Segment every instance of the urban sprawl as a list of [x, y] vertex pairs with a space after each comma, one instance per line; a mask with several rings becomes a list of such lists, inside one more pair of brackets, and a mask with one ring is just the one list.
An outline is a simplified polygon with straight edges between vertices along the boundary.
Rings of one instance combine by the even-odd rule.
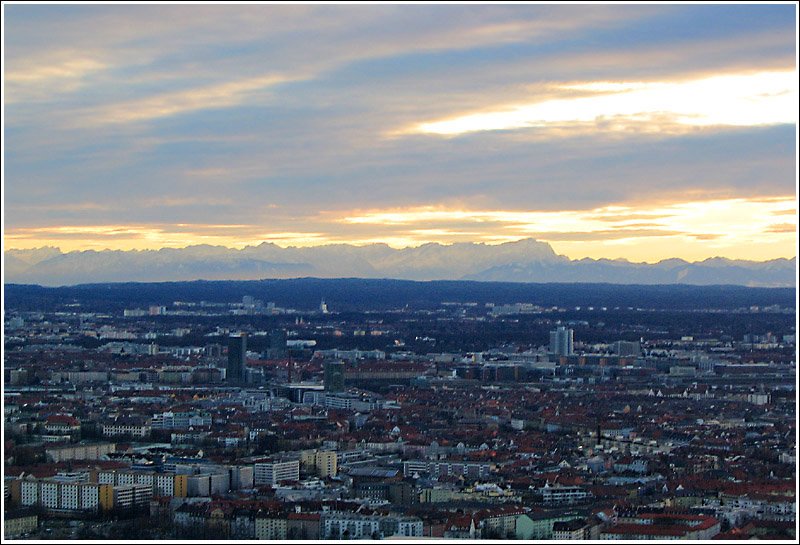
[[6, 310], [4, 328], [4, 534], [6, 538], [143, 539], [366, 539], [439, 537], [449, 539], [794, 539], [796, 513], [795, 310], [773, 306], [683, 314], [680, 331], [656, 309], [540, 307], [534, 304], [446, 303], [424, 311], [409, 306], [387, 311], [341, 312], [323, 300], [315, 310], [295, 310], [247, 296], [230, 303], [182, 302], [109, 312], [93, 310], [78, 302], [54, 312]]

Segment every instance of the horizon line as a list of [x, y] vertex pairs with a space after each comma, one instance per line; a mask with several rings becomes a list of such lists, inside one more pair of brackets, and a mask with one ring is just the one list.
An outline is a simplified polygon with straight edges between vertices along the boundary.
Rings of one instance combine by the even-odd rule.
[[759, 286], [754, 286], [742, 284], [702, 284], [680, 283], [624, 283], [580, 281], [547, 282], [462, 279], [437, 279], [419, 280], [389, 277], [374, 277], [352, 276], [333, 277], [311, 276], [300, 276], [285, 278], [225, 279], [214, 279], [200, 278], [189, 280], [167, 280], [145, 281], [137, 280], [88, 282], [77, 284], [48, 285], [42, 284], [28, 284], [2, 281], [4, 286], [31, 286], [49, 289], [71, 288], [83, 286], [100, 285], [145, 284], [162, 284], [208, 282], [274, 282], [308, 280], [335, 281], [351, 280], [368, 281], [383, 281], [421, 283], [436, 283], [447, 282], [491, 284], [534, 285], [598, 285], [622, 287], [683, 287], [702, 288], [725, 287], [752, 289], [797, 289], [797, 285]]

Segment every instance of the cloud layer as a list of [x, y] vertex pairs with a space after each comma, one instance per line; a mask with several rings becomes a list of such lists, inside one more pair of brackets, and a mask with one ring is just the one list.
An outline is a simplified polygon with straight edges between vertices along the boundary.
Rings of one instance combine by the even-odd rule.
[[572, 258], [609, 256], [651, 261], [669, 257], [700, 259], [716, 255], [754, 259], [790, 257], [796, 254], [796, 159], [797, 88], [795, 5], [676, 5], [336, 6], [322, 5], [172, 6], [5, 5], [4, 245], [18, 249], [54, 244], [67, 250], [180, 247], [200, 243], [241, 247], [267, 240], [287, 247], [339, 242], [386, 242], [396, 247], [465, 241], [496, 243], [535, 236]]
[[559, 89], [594, 92], [593, 96], [553, 99], [492, 112], [460, 115], [452, 119], [420, 124], [411, 128], [408, 132], [449, 136], [472, 132], [532, 128], [562, 127], [579, 131], [601, 132], [606, 131], [639, 132], [688, 132], [694, 127], [719, 126], [754, 126], [797, 123], [797, 103], [796, 74], [789, 70], [778, 72], [762, 72], [750, 74], [726, 74], [685, 82], [598, 82], [563, 85]]

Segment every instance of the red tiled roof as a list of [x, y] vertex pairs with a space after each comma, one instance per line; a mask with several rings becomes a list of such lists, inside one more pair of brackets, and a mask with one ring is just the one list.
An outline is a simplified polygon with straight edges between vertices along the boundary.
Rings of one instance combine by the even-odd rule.
[[47, 417], [46, 422], [48, 424], [65, 424], [71, 426], [80, 426], [80, 421], [72, 416], [56, 414], [57, 415], [51, 415]]
[[446, 528], [450, 530], [455, 530], [466, 531], [470, 529], [473, 520], [471, 516], [467, 515], [465, 516], [455, 517], [448, 520], [446, 524]]
[[290, 520], [307, 520], [318, 521], [320, 518], [320, 513], [290, 513], [287, 518]]
[[484, 519], [496, 517], [511, 516], [521, 515], [525, 513], [524, 509], [518, 507], [508, 506], [504, 506], [493, 509], [480, 511], [473, 515], [477, 523]]
[[601, 532], [603, 534], [626, 535], [670, 536], [683, 536], [692, 529], [684, 527], [661, 525], [652, 525], [628, 523], [619, 523]]
[[738, 529], [735, 529], [728, 532], [718, 534], [711, 539], [718, 540], [743, 540], [748, 538], [748, 536]]

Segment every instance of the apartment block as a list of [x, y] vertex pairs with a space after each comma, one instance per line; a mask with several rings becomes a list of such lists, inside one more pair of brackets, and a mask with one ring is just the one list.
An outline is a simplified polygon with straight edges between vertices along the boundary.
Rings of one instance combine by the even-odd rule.
[[40, 506], [49, 511], [60, 512], [94, 512], [109, 509], [113, 506], [113, 501], [102, 504], [101, 497], [113, 490], [111, 485], [97, 483], [79, 482], [61, 482], [51, 479], [38, 479], [26, 477], [22, 479], [17, 479], [11, 482], [11, 498], [14, 503], [23, 507]]
[[255, 518], [255, 539], [260, 540], [287, 540], [287, 520], [284, 515], [282, 518], [276, 515], [275, 516], [259, 517]]
[[162, 473], [139, 471], [125, 471], [109, 470], [107, 471], [98, 471], [94, 477], [97, 483], [115, 486], [126, 485], [144, 485], [149, 486], [152, 492], [152, 496], [162, 496], [185, 497], [188, 495], [188, 475], [180, 475], [173, 473]]
[[337, 463], [337, 453], [334, 451], [325, 451], [311, 450], [301, 452], [300, 462], [306, 469], [314, 471], [319, 478], [326, 478], [336, 476], [338, 470]]

